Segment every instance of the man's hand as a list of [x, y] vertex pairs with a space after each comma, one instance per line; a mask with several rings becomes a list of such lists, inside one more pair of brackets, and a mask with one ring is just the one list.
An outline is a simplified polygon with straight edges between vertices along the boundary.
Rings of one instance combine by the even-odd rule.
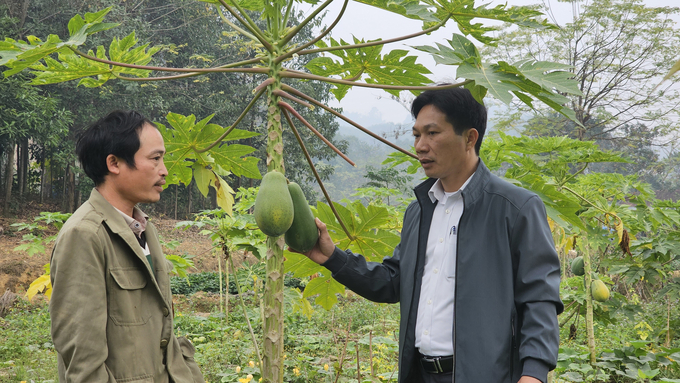
[[540, 380], [530, 376], [522, 376], [518, 382], [519, 383], [542, 383]]
[[[335, 249], [335, 245], [332, 241], [328, 232], [326, 225], [317, 218], [315, 218], [315, 222], [319, 231], [319, 238], [316, 244], [313, 249], [306, 253], [304, 253], [307, 257], [318, 264], [322, 264], [326, 262], [330, 257]], [[293, 251], [292, 248], [288, 250]]]

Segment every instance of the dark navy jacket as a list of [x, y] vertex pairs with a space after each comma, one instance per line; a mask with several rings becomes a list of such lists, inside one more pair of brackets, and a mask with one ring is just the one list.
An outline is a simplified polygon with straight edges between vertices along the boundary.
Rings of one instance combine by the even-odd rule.
[[[564, 309], [559, 297], [560, 265], [547, 220], [545, 206], [537, 195], [493, 176], [480, 159], [476, 173], [463, 191], [464, 209], [459, 225], [453, 335], [455, 366], [454, 381], [458, 383], [516, 383], [522, 375], [533, 376], [545, 382], [548, 371], [555, 367], [559, 343], [559, 330], [557, 316]], [[392, 257], [385, 257], [382, 263], [368, 262], [362, 256], [337, 248], [324, 266], [331, 270], [335, 279], [363, 297], [376, 302], [400, 303], [400, 332], [399, 383], [419, 382], [415, 341], [415, 328], [427, 241], [435, 205], [427, 194], [436, 179], [428, 179], [414, 189], [417, 200], [410, 204], [405, 213], [400, 243], [395, 249]]]

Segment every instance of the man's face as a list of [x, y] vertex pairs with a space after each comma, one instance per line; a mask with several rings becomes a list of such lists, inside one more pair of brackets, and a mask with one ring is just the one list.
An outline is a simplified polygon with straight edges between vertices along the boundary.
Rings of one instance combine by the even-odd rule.
[[469, 151], [471, 147], [467, 141], [469, 130], [462, 135], [457, 135], [452, 125], [446, 119], [446, 115], [433, 105], [426, 105], [419, 112], [413, 127], [413, 134], [415, 139], [414, 146], [420, 162], [427, 176], [433, 178], [439, 178], [445, 185], [447, 180], [454, 179], [457, 174], [463, 171], [464, 166], [469, 159]]
[[134, 204], [141, 203], [148, 203], [157, 202], [160, 198], [160, 194], [165, 183], [165, 177], [168, 173], [163, 161], [163, 157], [165, 153], [164, 141], [159, 131], [151, 125], [145, 124], [139, 134], [140, 146], [134, 157], [135, 163], [135, 168], [130, 167], [123, 161], [121, 161], [120, 168], [120, 173], [116, 183], [118, 191], [123, 199], [130, 201]]

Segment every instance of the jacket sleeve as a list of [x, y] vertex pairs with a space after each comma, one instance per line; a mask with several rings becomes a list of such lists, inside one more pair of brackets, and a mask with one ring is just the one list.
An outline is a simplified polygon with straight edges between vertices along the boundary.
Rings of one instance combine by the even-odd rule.
[[545, 207], [538, 196], [532, 196], [521, 208], [515, 222], [511, 236], [513, 256], [516, 260], [515, 301], [519, 317], [519, 354], [523, 367], [522, 375], [528, 375], [545, 382], [548, 371], [556, 366], [559, 343], [559, 330], [557, 315], [563, 311], [563, 305], [559, 296], [560, 274], [560, 263], [548, 223]]
[[398, 245], [395, 249], [392, 257], [385, 257], [382, 263], [374, 262], [368, 262], [361, 254], [355, 254], [348, 250], [344, 251], [336, 247], [331, 257], [322, 265], [331, 271], [333, 278], [361, 296], [372, 301], [382, 303], [395, 303], [400, 301], [399, 274], [399, 262], [400, 256], [399, 252], [401, 245]]
[[61, 234], [54, 248], [51, 261], [51, 279], [53, 290], [50, 302], [51, 332], [55, 348], [63, 362], [66, 382], [115, 382], [114, 377], [105, 364], [108, 354], [106, 334], [107, 316], [106, 266], [101, 242], [95, 228], [82, 221], [78, 227], [70, 227]]

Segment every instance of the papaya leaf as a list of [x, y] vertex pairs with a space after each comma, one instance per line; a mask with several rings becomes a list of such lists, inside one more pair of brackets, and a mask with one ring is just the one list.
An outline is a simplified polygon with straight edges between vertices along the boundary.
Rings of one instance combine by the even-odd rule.
[[322, 271], [323, 267], [312, 261], [303, 254], [287, 251], [283, 252], [285, 257], [284, 268], [286, 272], [292, 272], [295, 277], [300, 278], [308, 277]]
[[346, 227], [354, 239], [349, 238], [335, 218], [329, 206], [321, 202], [317, 203], [317, 215], [327, 226], [332, 239], [340, 248], [349, 250], [362, 254], [369, 260], [378, 261], [386, 256], [390, 256], [400, 239], [399, 235], [388, 229], [390, 215], [387, 208], [370, 205], [366, 207], [362, 205], [360, 201], [345, 206], [335, 203], [334, 204]]
[[332, 274], [326, 268], [322, 272], [322, 276], [311, 280], [304, 289], [303, 297], [307, 298], [318, 294], [315, 302], [327, 310], [330, 310], [337, 302], [336, 294], [345, 295], [345, 289], [343, 285], [333, 279], [330, 274]]
[[426, 4], [422, 4], [419, 0], [356, 0], [359, 2], [398, 14], [406, 17], [412, 19], [433, 22], [439, 22], [440, 20], [434, 15], [433, 11], [434, 9]]
[[69, 23], [69, 27], [70, 39], [64, 42], [56, 35], [49, 35], [44, 42], [35, 36], [27, 36], [28, 43], [20, 40], [16, 41], [12, 39], [6, 38], [4, 42], [0, 43], [0, 65], [5, 65], [11, 69], [4, 72], [4, 76], [8, 77], [34, 65], [48, 56], [57, 52], [64, 53], [70, 47], [77, 47], [84, 44], [88, 35], [112, 28], [118, 25], [113, 23], [103, 23], [103, 17], [113, 8], [110, 7], [96, 13], [86, 13], [84, 19], [79, 15], [74, 16]]
[[[58, 83], [83, 78], [78, 84], [88, 87], [99, 87], [115, 75], [125, 75], [143, 78], [148, 76], [151, 71], [105, 64], [85, 58], [68, 49], [58, 53], [58, 61], [49, 57], [44, 58], [45, 65], [41, 64], [32, 65], [31, 69], [38, 72], [32, 82], [35, 85], [42, 85]], [[109, 47], [109, 57], [107, 57], [106, 50], [103, 46], [98, 46], [96, 54], [90, 50], [87, 55], [94, 56], [100, 59], [138, 65], [147, 65], [151, 60], [153, 56], [161, 47], [152, 47], [147, 50], [149, 43], [135, 48], [138, 41], [133, 32], [122, 39], [114, 38]], [[96, 76], [96, 80], [92, 77]]]
[[213, 185], [216, 191], [216, 197], [217, 203], [227, 214], [231, 215], [234, 201], [233, 197], [234, 191], [223, 178], [218, 175], [213, 173], [214, 175]]
[[[425, 0], [424, 2], [436, 8], [435, 15], [438, 20], [444, 20], [447, 16], [456, 22], [460, 31], [465, 35], [470, 35], [480, 42], [491, 45], [495, 45], [496, 38], [488, 36], [487, 33], [498, 29], [498, 26], [486, 26], [480, 23], [473, 23], [472, 19], [481, 19], [496, 20], [511, 23], [516, 25], [540, 30], [554, 27], [547, 22], [547, 20], [541, 18], [542, 13], [530, 7], [499, 5], [491, 8], [487, 7], [488, 3], [475, 7], [475, 0]], [[430, 27], [433, 23], [425, 23], [425, 27]]]
[[[431, 83], [430, 79], [424, 75], [432, 73], [422, 65], [416, 63], [416, 56], [409, 56], [407, 50], [393, 50], [384, 56], [380, 55], [383, 47], [379, 45], [360, 49], [336, 50], [329, 53], [341, 59], [336, 61], [329, 57], [318, 57], [310, 61], [306, 66], [313, 74], [324, 76], [338, 76], [344, 79], [354, 78], [358, 80], [361, 76], [366, 76], [366, 82], [375, 84], [417, 86]], [[338, 100], [342, 99], [350, 87], [346, 85], [336, 85], [332, 91]], [[349, 45], [349, 43], [343, 40], [338, 41], [330, 39], [331, 46], [338, 46]], [[400, 91], [396, 90], [386, 90], [389, 94], [398, 95]], [[366, 41], [354, 38], [354, 44], [364, 43]], [[316, 45], [323, 47], [328, 45], [322, 42]]]
[[[212, 179], [211, 185], [219, 190], [220, 206], [231, 206], [234, 198], [228, 197], [224, 193], [231, 190], [227, 185], [216, 179], [232, 173], [238, 176], [244, 175], [251, 178], [261, 178], [257, 165], [258, 158], [244, 156], [255, 151], [252, 147], [241, 145], [217, 145], [209, 150], [201, 153], [196, 152], [207, 147], [217, 140], [223, 133], [225, 128], [208, 122], [215, 116], [211, 115], [197, 122], [194, 115], [185, 116], [173, 113], [169, 113], [166, 118], [172, 129], [168, 128], [161, 124], [157, 124], [165, 141], [166, 153], [164, 160], [169, 173], [166, 179], [166, 185], [181, 183], [188, 185], [192, 178], [191, 168], [196, 164], [203, 167], [210, 166], [214, 176], [212, 177], [206, 174], [200, 176], [203, 183], [206, 179]], [[226, 140], [230, 140], [251, 137], [258, 135], [257, 133], [234, 129]]]
[[487, 92], [504, 103], [509, 104], [515, 97], [532, 108], [534, 100], [539, 100], [561, 114], [579, 124], [574, 111], [567, 107], [568, 99], [559, 92], [579, 95], [580, 91], [576, 82], [572, 79], [573, 74], [567, 70], [572, 67], [565, 65], [541, 61], [524, 60], [513, 65], [503, 62], [496, 64], [484, 63], [473, 43], [462, 35], [454, 34], [448, 42], [449, 46], [437, 43], [436, 46], [415, 46], [414, 48], [431, 54], [438, 64], [457, 65], [457, 77], [475, 81], [467, 86], [480, 103]]
[[204, 165], [196, 163], [192, 167], [193, 175], [196, 185], [203, 196], [207, 197], [209, 191], [209, 187], [211, 183], [214, 179], [214, 173]]
[[32, 282], [29, 287], [26, 293], [26, 297], [30, 300], [36, 295], [42, 292], [49, 298], [51, 297], [52, 288], [51, 284], [50, 275], [48, 274], [44, 274]]

